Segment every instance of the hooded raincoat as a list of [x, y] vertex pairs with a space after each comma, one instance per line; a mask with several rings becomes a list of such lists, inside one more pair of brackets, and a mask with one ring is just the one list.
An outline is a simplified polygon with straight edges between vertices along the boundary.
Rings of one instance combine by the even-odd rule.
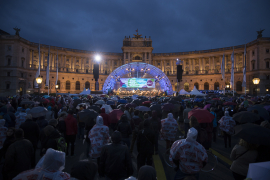
[[39, 161], [35, 168], [31, 170], [23, 172], [16, 176], [13, 180], [29, 180], [29, 176], [31, 179], [40, 180], [46, 179], [55, 180], [66, 180], [70, 179], [70, 175], [68, 173], [62, 172], [65, 166], [65, 153], [58, 151], [54, 150], [50, 148], [51, 149], [48, 149], [46, 153]]
[[110, 137], [109, 133], [109, 129], [107, 126], [103, 125], [103, 118], [100, 116], [99, 115], [96, 119], [96, 124], [90, 131], [88, 136], [91, 142], [91, 149], [89, 153], [89, 156], [93, 158], [96, 158], [100, 157], [101, 152], [102, 148], [104, 145], [108, 144]]
[[0, 149], [2, 149], [4, 142], [6, 138], [6, 133], [8, 129], [9, 128], [4, 127], [5, 123], [5, 119], [0, 119]]
[[161, 135], [163, 136], [160, 136], [166, 140], [174, 141], [175, 140], [176, 132], [177, 134], [178, 125], [176, 121], [173, 117], [173, 114], [171, 113], [169, 113], [167, 118], [162, 120], [161, 121]]
[[179, 168], [183, 173], [188, 174], [194, 174], [199, 173], [199, 172], [203, 166], [203, 162], [207, 162], [208, 158], [208, 156], [204, 147], [196, 141], [197, 135], [198, 133], [196, 129], [192, 127], [193, 128], [190, 128], [187, 134], [187, 138], [176, 141], [173, 144], [170, 151], [170, 155], [169, 159], [173, 164], [173, 159], [175, 160], [179, 160]]
[[16, 121], [15, 128], [18, 129], [22, 123], [24, 123], [26, 119], [27, 113], [19, 111], [19, 107], [18, 109], [19, 113], [15, 113], [16, 117]]
[[234, 127], [236, 124], [232, 117], [229, 116], [229, 112], [227, 111], [225, 111], [225, 116], [224, 116], [219, 120], [220, 126], [220, 128], [221, 130], [226, 132], [227, 134], [232, 135], [234, 134]]

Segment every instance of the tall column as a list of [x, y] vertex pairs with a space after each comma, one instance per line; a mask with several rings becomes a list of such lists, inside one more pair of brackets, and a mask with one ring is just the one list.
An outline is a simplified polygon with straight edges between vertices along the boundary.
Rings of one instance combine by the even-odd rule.
[[51, 60], [50, 65], [52, 67], [50, 67], [52, 71], [54, 68], [54, 53], [50, 53], [50, 59], [51, 57], [50, 62]]
[[211, 57], [209, 57], [209, 73], [213, 72], [212, 71], [211, 61]]
[[66, 55], [64, 55], [64, 67], [66, 70]]
[[199, 58], [199, 65], [200, 75], [202, 73], [202, 69], [201, 58]]
[[215, 70], [215, 57], [213, 55], [212, 60], [212, 67], [213, 71], [212, 71], [214, 74]]
[[225, 67], [225, 74], [227, 72], [227, 68], [228, 56], [226, 54], [224, 59], [225, 63], [224, 61]]
[[41, 52], [41, 69], [45, 69], [44, 65], [45, 63], [45, 52]]
[[202, 68], [204, 74], [205, 72], [205, 58], [203, 56], [202, 61]]
[[147, 61], [147, 54], [148, 53], [144, 52], [144, 60], [145, 64]]
[[170, 60], [171, 72], [172, 75], [173, 73], [173, 65], [172, 60]]
[[83, 61], [84, 61], [83, 57], [80, 57], [81, 63], [81, 70], [85, 69], [84, 68], [84, 64]]
[[151, 59], [151, 52], [149, 52], [149, 64], [152, 64]]
[[166, 61], [162, 60], [162, 71], [165, 72], [165, 62]]
[[[130, 52], [128, 52], [128, 63], [132, 62], [130, 60]], [[123, 64], [126, 64], [126, 62], [124, 60], [125, 63]]]

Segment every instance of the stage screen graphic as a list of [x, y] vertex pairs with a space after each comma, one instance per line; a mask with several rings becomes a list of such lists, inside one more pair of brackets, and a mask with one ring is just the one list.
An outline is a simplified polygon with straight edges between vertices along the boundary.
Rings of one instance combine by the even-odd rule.
[[121, 78], [120, 80], [120, 84], [122, 88], [155, 88], [155, 79], [147, 78]]

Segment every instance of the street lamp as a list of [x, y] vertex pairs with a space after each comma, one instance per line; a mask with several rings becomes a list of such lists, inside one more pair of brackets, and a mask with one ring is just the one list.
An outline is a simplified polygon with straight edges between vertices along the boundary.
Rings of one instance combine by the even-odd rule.
[[252, 83], [256, 85], [256, 88], [255, 91], [257, 97], [257, 85], [259, 84], [260, 80], [259, 78], [254, 78], [252, 81], [254, 82]]
[[57, 96], [57, 90], [59, 87], [59, 85], [57, 83], [55, 86], [56, 94], [56, 98]]
[[36, 78], [36, 81], [38, 85], [38, 94], [40, 94], [40, 85], [42, 82], [42, 76], [41, 78], [39, 74], [39, 77]]

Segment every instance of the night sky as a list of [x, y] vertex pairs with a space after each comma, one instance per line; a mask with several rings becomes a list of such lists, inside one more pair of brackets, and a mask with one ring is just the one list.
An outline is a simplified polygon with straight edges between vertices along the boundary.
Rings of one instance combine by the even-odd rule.
[[55, 46], [85, 50], [107, 52], [122, 52], [121, 47], [125, 36], [134, 36], [136, 28], [143, 37], [151, 37], [153, 43], [154, 53], [180, 52], [188, 51], [203, 50], [240, 45], [257, 39], [257, 31], [264, 28], [263, 37], [270, 37], [270, 0], [172, 0], [168, 1], [164, 0], [41, 0], [2, 0], [0, 3], [0, 29], [15, 35], [14, 27], [21, 28], [20, 36], [25, 39], [33, 42]]

